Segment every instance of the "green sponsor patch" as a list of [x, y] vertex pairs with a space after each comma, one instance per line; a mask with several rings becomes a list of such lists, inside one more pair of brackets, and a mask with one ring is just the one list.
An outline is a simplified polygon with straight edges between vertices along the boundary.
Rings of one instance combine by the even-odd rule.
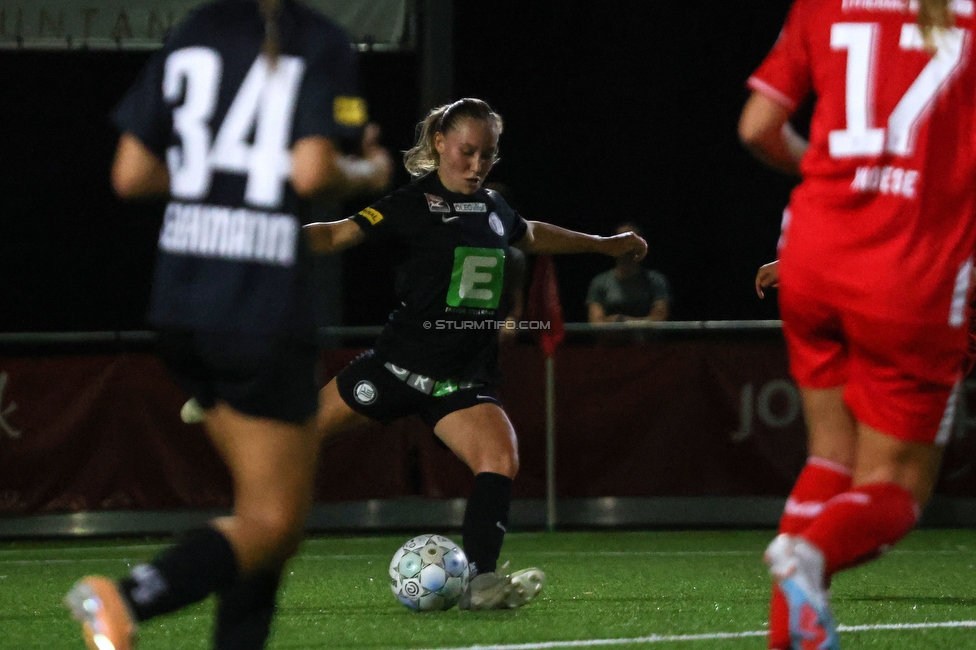
[[459, 247], [455, 251], [455, 257], [451, 282], [447, 296], [447, 304], [452, 307], [462, 307], [482, 309], [496, 309], [499, 303], [503, 284], [505, 253], [504, 249]]

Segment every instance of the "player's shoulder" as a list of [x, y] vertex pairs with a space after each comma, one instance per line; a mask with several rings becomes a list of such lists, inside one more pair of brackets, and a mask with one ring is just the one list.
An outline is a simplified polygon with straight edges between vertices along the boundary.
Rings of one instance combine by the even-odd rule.
[[[847, 3], [851, 2], [851, 0], [794, 0], [791, 9], [792, 13], [803, 16], [825, 13], [838, 13], [843, 11]], [[874, 0], [866, 0], [870, 2]]]
[[484, 191], [489, 200], [495, 205], [504, 208], [509, 206], [501, 193], [494, 189], [488, 188], [484, 188]]
[[303, 42], [317, 51], [331, 51], [335, 48], [349, 49], [351, 41], [351, 37], [345, 28], [318, 10], [303, 3], [292, 0], [285, 0], [284, 10], [293, 18], [294, 24], [299, 28], [303, 36]]
[[483, 188], [484, 196], [488, 204], [488, 208], [490, 212], [496, 212], [504, 221], [514, 221], [519, 216], [515, 208], [508, 203], [503, 194], [494, 189], [488, 188]]
[[[853, 0], [794, 0], [789, 12], [788, 22], [792, 25], [794, 29], [798, 27], [802, 28], [810, 26], [816, 23], [829, 22], [842, 16], [845, 12], [845, 5]], [[900, 0], [893, 0], [900, 3]]]
[[291, 12], [308, 30], [320, 32], [326, 36], [337, 37], [342, 37], [348, 40], [348, 34], [344, 28], [336, 22], [318, 10], [302, 3], [289, 0], [286, 4], [287, 10]]
[[166, 39], [166, 46], [173, 49], [190, 45], [212, 43], [215, 34], [227, 29], [234, 29], [236, 25], [244, 21], [255, 21], [261, 19], [256, 3], [243, 0], [216, 0], [199, 6], [189, 11], [181, 22], [171, 30]]
[[225, 26], [229, 23], [246, 18], [251, 18], [259, 14], [258, 8], [255, 2], [248, 2], [244, 0], [215, 0], [197, 7], [188, 13], [184, 23], [189, 29], [204, 29], [219, 26]]
[[383, 210], [394, 213], [399, 217], [407, 217], [429, 211], [436, 211], [440, 203], [447, 205], [443, 198], [431, 193], [429, 188], [422, 182], [423, 178], [415, 179], [394, 189], [374, 204], [374, 206]]

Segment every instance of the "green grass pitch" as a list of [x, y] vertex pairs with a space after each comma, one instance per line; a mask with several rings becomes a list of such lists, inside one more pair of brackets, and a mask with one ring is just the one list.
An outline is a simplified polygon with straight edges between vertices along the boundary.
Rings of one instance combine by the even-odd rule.
[[[510, 611], [414, 613], [394, 600], [387, 576], [388, 562], [400, 544], [414, 534], [378, 537], [318, 537], [309, 539], [290, 566], [270, 649], [297, 650], [320, 648], [445, 648], [506, 647], [530, 650], [549, 648], [699, 648], [713, 650], [763, 648], [769, 578], [760, 557], [772, 531], [685, 531], [677, 532], [599, 532], [511, 534], [501, 556], [515, 569], [536, 565], [547, 572], [548, 584], [539, 599], [523, 609]], [[837, 577], [832, 585], [833, 607], [842, 626], [841, 643], [845, 649], [923, 650], [976, 648], [976, 538], [971, 530], [924, 530], [915, 532], [883, 559]], [[130, 539], [0, 543], [0, 650], [80, 650], [84, 647], [75, 624], [59, 601], [75, 579], [92, 572], [117, 577], [161, 548], [158, 543]], [[209, 647], [212, 602], [207, 602], [147, 624], [140, 631], [141, 650], [203, 650]]]

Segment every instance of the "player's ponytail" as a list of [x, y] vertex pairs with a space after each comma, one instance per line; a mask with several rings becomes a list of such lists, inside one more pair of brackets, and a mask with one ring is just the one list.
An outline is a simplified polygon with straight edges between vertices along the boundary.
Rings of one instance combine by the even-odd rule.
[[[434, 145], [434, 140], [437, 133], [446, 134], [458, 125], [461, 120], [468, 119], [487, 121], [497, 136], [501, 134], [503, 125], [501, 116], [494, 112], [487, 103], [482, 100], [473, 98], [465, 98], [453, 103], [440, 106], [432, 110], [422, 122], [418, 123], [416, 131], [416, 144], [404, 153], [404, 164], [408, 172], [413, 176], [420, 176], [438, 168], [440, 163], [439, 156]], [[497, 161], [497, 155], [493, 162]]]
[[274, 68], [281, 50], [278, 20], [281, 8], [281, 0], [258, 0], [258, 4], [265, 23], [265, 38], [262, 47], [263, 53], [267, 56]]
[[951, 9], [951, 0], [918, 0], [918, 11], [917, 22], [921, 29], [927, 49], [933, 52], [937, 49], [933, 36], [935, 31], [947, 29], [955, 23]]

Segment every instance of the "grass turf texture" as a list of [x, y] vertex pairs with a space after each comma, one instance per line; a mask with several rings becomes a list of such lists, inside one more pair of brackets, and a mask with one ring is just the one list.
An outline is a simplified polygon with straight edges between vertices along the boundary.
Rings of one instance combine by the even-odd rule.
[[[454, 648], [480, 645], [545, 644], [549, 647], [599, 647], [614, 639], [613, 648], [694, 648], [731, 650], [763, 647], [769, 580], [760, 557], [772, 531], [660, 532], [510, 534], [502, 553], [514, 569], [537, 565], [548, 573], [548, 585], [535, 603], [516, 611], [415, 613], [398, 604], [389, 588], [387, 574], [389, 559], [409, 534], [393, 537], [323, 537], [308, 540], [290, 568], [270, 649], [350, 648]], [[834, 612], [842, 626], [870, 626], [840, 633], [842, 647], [883, 649], [976, 648], [976, 631], [972, 627], [881, 630], [878, 625], [976, 621], [976, 539], [971, 531], [929, 530], [913, 532], [897, 549], [879, 561], [836, 577], [832, 587]], [[77, 577], [93, 572], [119, 577], [133, 564], [151, 557], [161, 546], [147, 542], [90, 540], [0, 543], [0, 650], [67, 650], [84, 648], [77, 629], [60, 602], [63, 595]], [[141, 650], [203, 650], [209, 646], [213, 601], [208, 601], [141, 627]], [[661, 639], [698, 635], [704, 638]]]

